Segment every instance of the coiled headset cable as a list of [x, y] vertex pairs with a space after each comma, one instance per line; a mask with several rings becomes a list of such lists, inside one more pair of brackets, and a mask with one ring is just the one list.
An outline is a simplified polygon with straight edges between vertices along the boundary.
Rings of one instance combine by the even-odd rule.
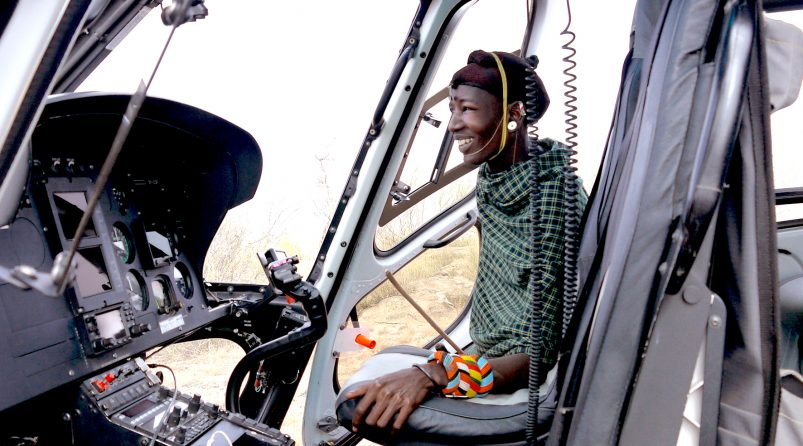
[[564, 82], [564, 111], [566, 128], [567, 162], [563, 169], [565, 185], [566, 203], [564, 221], [564, 269], [563, 292], [563, 314], [562, 337], [565, 337], [576, 305], [578, 293], [578, 277], [577, 264], [579, 253], [579, 233], [582, 211], [580, 204], [580, 187], [576, 164], [577, 126], [576, 88], [575, 84], [577, 77], [573, 72], [577, 65], [574, 59], [577, 53], [573, 46], [576, 36], [570, 29], [572, 19], [570, 1], [566, 0], [568, 19], [565, 29], [561, 32], [561, 36], [569, 36], [568, 40], [561, 48], [569, 53], [562, 59], [567, 66], [563, 71], [566, 78]]
[[[540, 250], [535, 250], [535, 246], [540, 246], [543, 236], [543, 231], [541, 227], [541, 213], [542, 193], [540, 184], [537, 179], [537, 163], [533, 163], [533, 170], [531, 178], [532, 185], [530, 198], [531, 220], [531, 241], [530, 246], [533, 251], [532, 267], [530, 280], [533, 297], [530, 303], [529, 313], [531, 318], [530, 337], [530, 360], [528, 372], [529, 393], [526, 429], [526, 440], [528, 444], [534, 444], [537, 434], [539, 401], [540, 365], [542, 354], [541, 344], [542, 306], [541, 297], [544, 291], [543, 280], [543, 267], [546, 261], [544, 253]], [[539, 104], [540, 88], [535, 72], [538, 62], [537, 57], [533, 55], [528, 57], [531, 67], [531, 74], [527, 76], [525, 90], [526, 102], [525, 106], [526, 110], [525, 117], [528, 129], [529, 154], [532, 159], [541, 155], [545, 150], [539, 145], [536, 122], [543, 104]]]
[[[561, 337], [565, 336], [576, 306], [578, 291], [578, 278], [577, 263], [579, 252], [579, 232], [582, 213], [580, 202], [580, 186], [576, 168], [577, 108], [575, 104], [577, 100], [575, 82], [577, 77], [573, 72], [577, 65], [574, 59], [577, 53], [573, 46], [576, 36], [570, 29], [572, 21], [570, 1], [566, 0], [568, 21], [560, 36], [569, 36], [568, 40], [561, 48], [569, 53], [562, 59], [567, 65], [563, 72], [566, 78], [564, 82], [564, 107], [567, 154], [566, 164], [562, 169], [565, 191], [563, 296], [562, 326]], [[541, 364], [543, 355], [541, 333], [542, 321], [543, 269], [546, 262], [545, 255], [536, 250], [533, 254], [533, 265], [531, 276], [533, 298], [530, 307], [531, 321], [530, 342], [531, 350], [529, 370], [529, 390], [528, 413], [526, 427], [526, 439], [529, 444], [534, 444], [537, 438], [538, 416], [540, 401]], [[537, 157], [547, 150], [538, 143], [538, 128], [536, 124], [539, 109], [543, 105], [538, 103], [539, 86], [535, 72], [538, 62], [537, 56], [528, 57], [532, 67], [532, 74], [527, 77], [526, 90], [526, 120], [528, 129], [530, 156]], [[541, 207], [542, 191], [534, 172], [532, 179], [533, 185], [531, 193], [532, 231], [531, 247], [539, 246], [543, 237], [543, 229], [541, 225]]]

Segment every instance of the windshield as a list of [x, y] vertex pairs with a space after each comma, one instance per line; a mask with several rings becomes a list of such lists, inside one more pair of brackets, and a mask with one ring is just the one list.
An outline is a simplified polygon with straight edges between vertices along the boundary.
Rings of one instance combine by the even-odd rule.
[[[314, 9], [304, 2], [266, 2], [258, 0], [207, 0], [208, 18], [181, 27], [174, 36], [148, 95], [172, 99], [207, 110], [236, 124], [252, 134], [262, 149], [264, 164], [260, 186], [253, 199], [229, 212], [209, 251], [204, 269], [204, 280], [258, 283], [268, 282], [254, 254], [272, 247], [301, 255], [300, 272], [308, 271], [365, 131], [418, 3], [414, 0], [383, 2], [364, 1], [345, 6], [335, 2], [316, 2]], [[154, 8], [77, 90], [131, 93], [153, 67], [169, 31], [160, 21], [160, 8]]]
[[[261, 146], [264, 162], [262, 179], [255, 198], [229, 212], [208, 253], [203, 275], [207, 281], [265, 282], [264, 274], [254, 254], [272, 247], [301, 255], [300, 272], [309, 271], [375, 107], [419, 3], [415, 0], [380, 2], [365, 0], [347, 5], [316, 1], [311, 9], [308, 3], [206, 0], [209, 17], [182, 27], [176, 33], [148, 94], [193, 105], [223, 117], [251, 133]], [[592, 186], [607, 135], [629, 28], [630, 13], [599, 21], [602, 8], [577, 10], [572, 27], [577, 30], [578, 74], [579, 172], [587, 190]], [[161, 24], [156, 7], [77, 90], [83, 91], [133, 92], [140, 79], [149, 75], [169, 30]], [[539, 124], [540, 134], [564, 141], [563, 55], [557, 45], [547, 45], [538, 55], [541, 60], [539, 71], [550, 87], [552, 103], [551, 110]], [[559, 34], [565, 23], [557, 20], [546, 29], [547, 41], [567, 40]], [[504, 0], [509, 9], [524, 11], [524, 1]], [[465, 57], [472, 48], [453, 48], [456, 62]], [[471, 9], [482, 10], [487, 2], [480, 2]], [[443, 85], [449, 78], [446, 74], [435, 82]], [[633, 9], [631, 1], [622, 10]]]

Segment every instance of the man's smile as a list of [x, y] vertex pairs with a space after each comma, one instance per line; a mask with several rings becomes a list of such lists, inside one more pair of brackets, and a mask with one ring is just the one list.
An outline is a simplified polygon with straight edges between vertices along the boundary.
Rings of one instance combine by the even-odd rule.
[[459, 150], [464, 153], [464, 149], [468, 147], [474, 140], [474, 138], [472, 137], [457, 137], [456, 139], [458, 146]]

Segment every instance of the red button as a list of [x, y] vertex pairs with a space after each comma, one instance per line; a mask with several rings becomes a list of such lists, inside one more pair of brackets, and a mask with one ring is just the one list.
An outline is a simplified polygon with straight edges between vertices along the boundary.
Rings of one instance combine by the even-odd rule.
[[105, 391], [108, 387], [106, 383], [104, 381], [100, 380], [96, 380], [92, 382], [98, 392], [101, 393]]
[[116, 377], [111, 373], [108, 373], [104, 378], [106, 382], [111, 383], [115, 380]]

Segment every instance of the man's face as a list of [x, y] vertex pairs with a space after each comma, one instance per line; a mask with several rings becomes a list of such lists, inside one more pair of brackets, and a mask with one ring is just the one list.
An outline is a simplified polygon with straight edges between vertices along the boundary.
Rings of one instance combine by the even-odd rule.
[[501, 105], [498, 99], [490, 93], [479, 88], [460, 84], [457, 88], [450, 89], [450, 99], [449, 106], [452, 113], [447, 130], [452, 132], [466, 163], [474, 165], [480, 165], [498, 152], [502, 134], [507, 129], [501, 127]]

